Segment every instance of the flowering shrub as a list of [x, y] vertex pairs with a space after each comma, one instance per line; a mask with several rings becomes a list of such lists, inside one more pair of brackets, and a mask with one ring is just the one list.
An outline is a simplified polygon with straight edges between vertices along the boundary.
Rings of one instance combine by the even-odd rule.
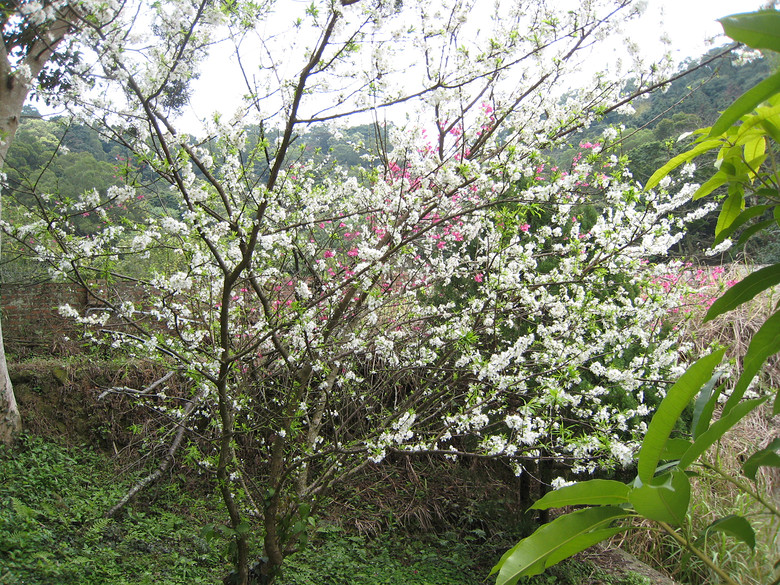
[[[245, 580], [249, 555], [247, 509], [264, 525], [265, 574], [271, 578], [305, 530], [316, 500], [336, 479], [394, 452], [506, 458], [520, 474], [526, 462], [556, 459], [582, 473], [629, 464], [643, 433], [659, 381], [676, 376], [677, 340], [658, 324], [673, 300], [662, 294], [640, 294], [664, 268], [643, 268], [643, 258], [661, 256], [679, 239], [685, 221], [671, 216], [696, 187], [640, 192], [617, 160], [590, 142], [570, 170], [548, 169], [541, 153], [618, 98], [620, 85], [603, 77], [565, 102], [553, 97], [552, 82], [574, 63], [583, 35], [601, 35], [614, 11], [628, 10], [629, 2], [592, 2], [574, 11], [551, 12], [544, 4], [503, 6], [491, 37], [476, 36], [466, 45], [469, 7], [458, 3], [365, 6], [354, 2], [312, 4], [294, 25], [297, 32], [284, 40], [262, 39], [271, 60], [259, 69], [279, 96], [253, 95], [247, 106], [259, 106], [257, 118], [228, 120], [216, 115], [207, 125], [209, 139], [200, 141], [177, 131], [161, 100], [172, 80], [184, 84], [220, 23], [231, 23], [249, 35], [248, 23], [267, 14], [252, 2], [221, 8], [170, 1], [151, 5], [160, 42], [143, 44], [127, 34], [127, 16], [111, 3], [96, 5], [95, 28], [90, 33], [106, 82], [74, 89], [90, 99], [73, 113], [84, 119], [100, 119], [146, 168], [171, 186], [176, 206], [148, 204], [144, 220], [126, 219], [85, 236], [75, 231], [72, 217], [84, 209], [82, 200], [58, 216], [42, 215], [40, 204], [29, 208], [29, 225], [3, 225], [4, 232], [49, 266], [52, 277], [90, 282], [98, 274], [106, 280], [92, 289], [125, 323], [120, 329], [104, 324], [98, 341], [135, 355], [164, 361], [192, 382], [191, 405], [165, 405], [170, 416], [185, 426], [197, 421], [209, 448], [190, 450], [190, 459], [213, 471], [229, 515], [240, 579]], [[334, 167], [325, 174], [290, 148], [296, 135], [307, 127], [375, 107], [405, 104], [415, 96], [417, 106], [404, 127], [376, 124], [381, 165], [360, 175]], [[170, 258], [133, 277], [150, 289], [149, 307], [111, 296], [111, 280], [126, 278], [121, 266], [167, 253]], [[390, 83], [400, 75], [418, 80], [423, 89], [407, 94]], [[405, 66], [408, 51], [423, 49], [423, 71]], [[247, 136], [276, 123], [278, 139], [247, 140]], [[144, 195], [139, 184], [120, 187], [123, 198]], [[245, 461], [259, 462], [262, 481], [247, 475]], [[90, 204], [96, 210], [121, 192], [113, 190]], [[319, 39], [313, 47], [299, 46], [306, 30]], [[138, 51], [118, 50], [117, 39], [137, 45]], [[533, 21], [528, 37], [517, 33]]]

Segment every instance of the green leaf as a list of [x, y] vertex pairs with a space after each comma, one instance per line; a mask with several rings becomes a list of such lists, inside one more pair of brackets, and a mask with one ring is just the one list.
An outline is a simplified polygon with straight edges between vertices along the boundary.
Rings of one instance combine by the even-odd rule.
[[731, 184], [737, 188], [729, 189], [730, 192], [728, 198], [723, 202], [715, 230], [716, 237], [722, 231], [730, 227], [742, 212], [744, 204], [743, 194], [743, 190], [738, 186]]
[[679, 469], [684, 470], [689, 466], [703, 453], [712, 445], [716, 442], [731, 428], [745, 416], [761, 404], [766, 401], [766, 397], [747, 401], [741, 403], [730, 412], [724, 414], [696, 439], [693, 444], [680, 459], [678, 466]]
[[596, 505], [619, 504], [628, 502], [629, 487], [624, 483], [612, 480], [597, 479], [577, 483], [549, 492], [534, 503], [531, 509], [545, 510], [551, 508], [575, 505]]
[[722, 141], [718, 139], [713, 139], [702, 142], [688, 151], [676, 156], [655, 172], [650, 178], [645, 186], [644, 190], [648, 190], [654, 187], [666, 176], [673, 170], [682, 164], [686, 163], [707, 151], [717, 148], [723, 145]]
[[689, 440], [681, 438], [669, 438], [664, 448], [659, 459], [667, 461], [674, 460], [679, 460], [692, 444]]
[[737, 243], [737, 245], [741, 246], [755, 234], [773, 226], [776, 222], [774, 219], [770, 220], [763, 221], [753, 225], [746, 229], [741, 233]]
[[717, 405], [720, 394], [726, 384], [720, 384], [713, 392], [713, 388], [724, 372], [717, 371], [713, 376], [709, 382], [704, 386], [695, 404], [691, 427], [691, 435], [695, 441], [709, 426], [714, 410]]
[[719, 19], [726, 35], [735, 40], [756, 49], [767, 49], [780, 52], [780, 12], [773, 10], [763, 10], [754, 12], [732, 15]]
[[744, 154], [745, 160], [753, 169], [757, 169], [761, 165], [753, 161], [756, 161], [764, 155], [766, 151], [766, 140], [764, 136], [760, 135], [753, 138], [748, 142], [744, 144]]
[[751, 300], [760, 293], [780, 283], [780, 264], [773, 264], [752, 273], [730, 288], [713, 303], [704, 317], [704, 322], [711, 320], [721, 314], [731, 310], [742, 304]]
[[762, 120], [760, 123], [764, 129], [772, 138], [776, 142], [780, 143], [780, 129], [773, 123], [769, 120]]
[[735, 515], [730, 515], [717, 520], [710, 524], [705, 531], [705, 535], [711, 532], [722, 532], [734, 537], [748, 545], [751, 549], [755, 549], [755, 533], [749, 521], [743, 517]]
[[681, 525], [686, 515], [690, 499], [690, 483], [685, 473], [681, 471], [674, 472], [657, 477], [650, 483], [645, 483], [631, 491], [629, 498], [631, 504], [638, 513], [646, 518], [657, 521], [666, 522], [673, 525]]
[[721, 136], [727, 129], [738, 121], [744, 115], [749, 113], [762, 103], [780, 91], [780, 71], [765, 79], [738, 98], [724, 111], [710, 130], [709, 137]]
[[622, 531], [624, 527], [604, 528], [615, 520], [629, 516], [630, 512], [610, 505], [579, 510], [559, 517], [549, 523], [544, 525], [504, 554], [491, 571], [491, 575], [497, 573], [496, 585], [513, 585], [522, 576], [532, 576], [540, 573], [550, 566]]
[[766, 447], [758, 451], [749, 457], [744, 463], [742, 467], [743, 472], [750, 480], [755, 480], [755, 476], [759, 467], [763, 466], [774, 467], [780, 467], [780, 438], [777, 438]]
[[697, 189], [692, 198], [693, 200], [697, 200], [706, 196], [729, 180], [729, 177], [726, 173], [719, 171]]
[[772, 206], [768, 205], [756, 205], [746, 209], [732, 222], [730, 226], [719, 232], [715, 239], [714, 244], [715, 245], [719, 244], [728, 237], [736, 230], [750, 220], [763, 214], [763, 213]]
[[780, 351], [780, 311], [771, 315], [754, 335], [744, 356], [742, 373], [724, 407], [723, 412], [727, 413], [739, 402], [747, 388], [768, 357]]
[[654, 474], [659, 461], [670, 434], [683, 411], [697, 393], [710, 379], [714, 369], [722, 359], [726, 349], [722, 349], [700, 359], [689, 367], [686, 371], [670, 389], [658, 408], [649, 425], [638, 456], [638, 475], [643, 484], [649, 484]]

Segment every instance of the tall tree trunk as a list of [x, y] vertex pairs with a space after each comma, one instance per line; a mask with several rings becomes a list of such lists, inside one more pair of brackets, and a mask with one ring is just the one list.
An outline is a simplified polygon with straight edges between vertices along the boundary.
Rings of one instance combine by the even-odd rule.
[[[22, 108], [29, 89], [29, 84], [16, 83], [12, 74], [9, 70], [7, 59], [0, 60], [0, 174], [3, 171], [8, 150], [18, 127]], [[21, 420], [8, 370], [4, 347], [1, 323], [0, 326], [0, 442], [9, 445], [13, 443], [21, 430]], [[2, 198], [0, 198], [0, 217], [2, 217]]]
[[[60, 9], [59, 16], [46, 26], [41, 26], [40, 31], [26, 47], [26, 52], [22, 62], [27, 68], [13, 67], [9, 58], [9, 49], [6, 45], [6, 38], [0, 45], [0, 174], [3, 171], [8, 151], [20, 122], [21, 112], [33, 83], [78, 18], [72, 7], [66, 6]], [[21, 420], [8, 370], [2, 335], [2, 327], [0, 324], [0, 443], [12, 444], [21, 430]], [[28, 78], [23, 77], [17, 73], [25, 68]], [[2, 217], [2, 204], [0, 198], [0, 217]]]

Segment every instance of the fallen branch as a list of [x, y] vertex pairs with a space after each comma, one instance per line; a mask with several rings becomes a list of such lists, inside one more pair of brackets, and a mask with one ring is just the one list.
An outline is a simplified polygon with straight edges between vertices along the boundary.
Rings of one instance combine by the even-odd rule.
[[181, 445], [186, 429], [185, 423], [196, 407], [205, 396], [208, 389], [204, 389], [190, 401], [185, 408], [181, 421], [178, 424], [178, 428], [176, 434], [172, 443], [159, 465], [154, 471], [142, 479], [132, 488], [127, 493], [122, 499], [105, 513], [105, 517], [109, 518], [113, 517], [127, 504], [139, 494], [142, 490], [156, 482], [164, 473], [170, 469], [174, 461], [175, 455]]
[[175, 371], [170, 371], [164, 376], [151, 384], [146, 388], [142, 390], [138, 390], [124, 386], [120, 387], [115, 387], [107, 389], [98, 396], [98, 400], [100, 400], [110, 393], [130, 394], [136, 396], [147, 394], [171, 378], [175, 373]]

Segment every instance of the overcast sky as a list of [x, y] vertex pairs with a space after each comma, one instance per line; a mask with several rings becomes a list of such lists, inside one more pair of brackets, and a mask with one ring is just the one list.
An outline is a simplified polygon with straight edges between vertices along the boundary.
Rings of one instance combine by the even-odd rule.
[[[766, 0], [647, 0], [647, 10], [636, 30], [638, 35], [652, 40], [653, 35], [658, 38], [662, 23], [671, 38], [675, 53], [681, 60], [689, 56], [698, 56], [710, 47], [704, 43], [706, 39], [722, 33], [722, 27], [715, 21], [721, 17], [737, 13], [754, 11], [766, 4]], [[727, 39], [721, 38], [717, 44], [725, 43]]]
[[[730, 14], [753, 11], [766, 4], [766, 0], [646, 0], [647, 10], [641, 18], [624, 31], [640, 45], [643, 53], [647, 52], [647, 59], [659, 58], [663, 53], [664, 47], [660, 40], [664, 31], [670, 40], [673, 56], [678, 63], [688, 57], [697, 57], [713, 46], [725, 44], [728, 39], [722, 35], [722, 28], [716, 19]], [[195, 84], [192, 107], [184, 116], [185, 124], [194, 130], [196, 117], [207, 115], [216, 108], [229, 115], [238, 104], [239, 99], [231, 100], [228, 96], [235, 94], [237, 99], [245, 90], [245, 86], [237, 86], [234, 91], [226, 87], [225, 62], [229, 58], [224, 52], [219, 60], [220, 65], [210, 69], [208, 61], [203, 68], [201, 79]], [[612, 49], [603, 49], [607, 51], [622, 51], [617, 45]], [[599, 60], [597, 55], [593, 63], [598, 64]]]

